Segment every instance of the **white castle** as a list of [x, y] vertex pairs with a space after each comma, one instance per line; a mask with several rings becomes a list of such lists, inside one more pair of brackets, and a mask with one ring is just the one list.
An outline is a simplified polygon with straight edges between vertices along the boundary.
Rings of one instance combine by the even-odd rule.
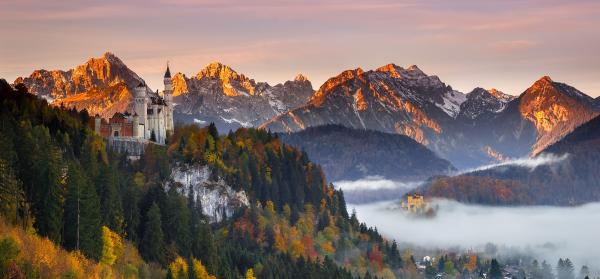
[[116, 113], [107, 122], [96, 115], [94, 123], [94, 129], [97, 133], [110, 140], [117, 141], [146, 141], [150, 140], [160, 144], [166, 144], [167, 133], [172, 133], [174, 128], [173, 115], [173, 96], [171, 76], [168, 64], [164, 77], [164, 90], [162, 96], [157, 93], [148, 93], [146, 89], [146, 85], [142, 82], [135, 88], [134, 93], [133, 112]]

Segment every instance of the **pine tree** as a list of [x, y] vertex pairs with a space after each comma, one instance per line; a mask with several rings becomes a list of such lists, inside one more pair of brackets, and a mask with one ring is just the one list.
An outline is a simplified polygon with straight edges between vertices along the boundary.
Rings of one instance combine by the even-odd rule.
[[143, 256], [146, 260], [151, 261], [157, 262], [164, 265], [165, 263], [165, 255], [164, 234], [163, 236], [161, 217], [160, 209], [156, 203], [153, 203], [148, 212], [147, 215], [143, 238], [142, 239], [140, 245], [140, 251]]
[[490, 269], [488, 273], [490, 279], [502, 279], [503, 277], [503, 275], [499, 264], [497, 260], [495, 259], [493, 259], [491, 260]]
[[541, 267], [542, 265], [542, 278], [545, 279], [554, 279], [555, 277], [551, 266], [545, 261], [543, 261]]
[[174, 242], [176, 245], [180, 254], [187, 257], [191, 253], [190, 241], [191, 243], [190, 220], [189, 208], [187, 208], [186, 199], [178, 193], [174, 187], [171, 187], [168, 192], [167, 208], [164, 214], [167, 218], [165, 218], [165, 226], [166, 230], [165, 235], [165, 239], [169, 242]]
[[22, 184], [15, 175], [13, 169], [9, 166], [8, 162], [0, 158], [0, 215], [13, 224], [17, 224], [20, 217], [22, 218], [19, 213], [23, 211], [23, 209], [20, 205], [24, 203], [24, 194], [22, 190]]
[[64, 176], [63, 178], [64, 169], [60, 152], [57, 148], [50, 145], [47, 150], [43, 155], [44, 161], [36, 163], [41, 171], [38, 175], [40, 179], [38, 186], [42, 188], [39, 198], [36, 203], [37, 207], [36, 222], [36, 227], [41, 235], [47, 237], [56, 243], [60, 243], [61, 235], [61, 230], [63, 223], [64, 185]]
[[102, 167], [98, 181], [97, 187], [100, 194], [100, 198], [103, 220], [103, 224], [107, 225], [111, 230], [121, 234], [124, 232], [124, 221], [123, 210], [118, 188], [117, 172], [112, 164]]
[[94, 259], [98, 259], [100, 255], [101, 245], [100, 237], [101, 235], [101, 227], [100, 204], [95, 188], [84, 175], [76, 164], [71, 164], [69, 168], [67, 180], [67, 196], [65, 204], [65, 213], [64, 236], [65, 246], [70, 249], [77, 249], [82, 250], [83, 254]]
[[215, 141], [219, 139], [219, 134], [215, 124], [212, 122], [211, 122], [208, 127], [208, 130], [209, 134]]

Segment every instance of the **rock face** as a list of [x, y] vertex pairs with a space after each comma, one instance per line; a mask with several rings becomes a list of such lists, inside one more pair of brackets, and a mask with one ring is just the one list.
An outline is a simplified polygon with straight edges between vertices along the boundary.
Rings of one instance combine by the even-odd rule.
[[299, 132], [287, 134], [279, 134], [282, 141], [300, 148], [306, 152], [311, 160], [321, 165], [328, 178], [332, 181], [349, 180], [354, 180], [366, 177], [380, 176], [389, 179], [404, 181], [416, 181], [423, 180], [431, 176], [446, 174], [456, 169], [447, 161], [438, 157], [431, 151], [407, 136], [368, 130], [357, 130], [338, 125], [326, 125], [328, 126], [311, 127]]
[[110, 117], [116, 112], [121, 112], [127, 109], [132, 99], [133, 89], [143, 80], [112, 53], [107, 52], [101, 58], [92, 58], [83, 64], [67, 71], [57, 70], [36, 70], [28, 77], [18, 77], [13, 84], [24, 84], [30, 92], [43, 98], [54, 104], [63, 104], [69, 107], [74, 107], [80, 110], [85, 109], [92, 115], [97, 113], [106, 118]]
[[250, 205], [248, 198], [244, 190], [236, 191], [231, 187], [222, 181], [209, 181], [209, 170], [208, 166], [178, 166], [173, 169], [171, 176], [172, 183], [168, 187], [178, 187], [180, 192], [187, 197], [191, 191], [195, 201], [201, 205], [203, 214], [208, 217], [211, 223], [221, 221], [225, 218], [231, 217], [238, 208]]
[[183, 122], [203, 124], [214, 122], [220, 130], [224, 131], [241, 127], [248, 127], [257, 126], [279, 114], [306, 103], [314, 91], [310, 82], [304, 75], [298, 75], [294, 80], [272, 86], [264, 82], [256, 82], [220, 63], [210, 63], [194, 77], [189, 78], [179, 72], [173, 78], [175, 102], [176, 119]]
[[465, 95], [444, 84], [437, 76], [428, 76], [415, 66], [404, 68], [391, 64], [366, 72], [359, 68], [346, 71], [324, 83], [307, 104], [275, 117], [261, 126], [279, 132], [293, 132], [315, 126], [337, 124], [356, 129], [369, 129], [405, 135], [428, 147], [460, 168], [467, 168], [536, 153], [562, 137], [575, 128], [598, 114], [598, 101], [565, 84], [554, 82], [549, 77], [543, 77], [517, 98], [494, 89], [488, 90], [477, 88]]

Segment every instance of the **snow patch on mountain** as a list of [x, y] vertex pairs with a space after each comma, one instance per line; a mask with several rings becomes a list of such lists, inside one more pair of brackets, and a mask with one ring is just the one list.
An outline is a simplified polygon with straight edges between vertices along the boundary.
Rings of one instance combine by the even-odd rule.
[[454, 118], [460, 113], [460, 108], [461, 104], [467, 100], [466, 94], [458, 91], [452, 90], [454, 91], [449, 91], [444, 94], [443, 99], [444, 104], [435, 103], [436, 106], [440, 108], [446, 113], [450, 116]]
[[252, 123], [238, 120], [234, 118], [230, 119], [224, 118], [226, 117], [221, 116], [220, 118], [227, 123], [231, 124], [233, 123], [237, 123], [241, 125], [243, 127], [248, 128], [253, 126]]

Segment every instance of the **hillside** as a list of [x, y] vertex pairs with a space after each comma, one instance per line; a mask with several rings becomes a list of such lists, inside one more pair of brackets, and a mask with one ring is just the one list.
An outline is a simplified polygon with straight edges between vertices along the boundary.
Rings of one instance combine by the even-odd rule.
[[[69, 251], [77, 251], [87, 258], [86, 262], [118, 263], [122, 240], [138, 250], [142, 260], [166, 270], [168, 278], [197, 271], [205, 276], [212, 274], [219, 278], [237, 278], [250, 273], [262, 278], [356, 278], [370, 275], [399, 277], [417, 273], [410, 253], [402, 256], [397, 244], [384, 239], [376, 230], [358, 222], [356, 216], [348, 214], [343, 194], [328, 183], [319, 166], [311, 162], [305, 153], [285, 144], [265, 130], [241, 129], [222, 137], [213, 124], [203, 129], [193, 125], [177, 127], [168, 146], [149, 144], [140, 160], [131, 162], [125, 155], [107, 150], [105, 140], [95, 135], [87, 126], [89, 118], [86, 111], [67, 110], [55, 107], [27, 92], [26, 86], [18, 85], [14, 91], [4, 80], [0, 80], [0, 134], [0, 184], [1, 216], [14, 226], [24, 225], [35, 230], [36, 234]], [[144, 277], [142, 268], [125, 268], [134, 277]], [[48, 274], [62, 274], [63, 267], [49, 265]], [[84, 271], [75, 268], [73, 276], [82, 277]]]
[[381, 176], [389, 179], [407, 181], [421, 180], [434, 175], [444, 174], [455, 169], [449, 162], [438, 157], [430, 150], [407, 136], [401, 135], [384, 133], [370, 130], [357, 130], [338, 125], [324, 125], [326, 126], [311, 127], [299, 132], [287, 134], [285, 133], [279, 134], [281, 139], [286, 143], [301, 148], [317, 163], [321, 165], [328, 178], [333, 181], [346, 180], [354, 180], [370, 176]]
[[534, 157], [517, 163], [497, 166], [452, 177], [443, 177], [432, 180], [430, 184], [417, 191], [429, 196], [450, 198], [465, 202], [488, 204], [507, 204], [518, 205], [529, 204], [552, 205], [577, 205], [600, 200], [600, 176], [598, 172], [600, 165], [600, 117], [596, 118], [582, 125], [556, 143], [550, 146]]

